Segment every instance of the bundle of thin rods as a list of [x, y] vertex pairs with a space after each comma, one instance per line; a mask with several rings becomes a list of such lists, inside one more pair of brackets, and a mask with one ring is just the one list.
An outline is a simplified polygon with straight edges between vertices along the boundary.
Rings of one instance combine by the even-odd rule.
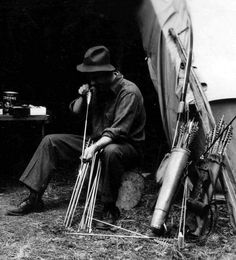
[[175, 147], [178, 148], [190, 149], [189, 148], [199, 128], [198, 126], [198, 122], [195, 122], [194, 119], [192, 120], [190, 120], [186, 123], [182, 123], [179, 128], [177, 139]]
[[84, 209], [81, 220], [79, 225], [79, 229], [77, 230], [85, 230], [91, 233], [92, 229], [92, 223], [94, 212], [94, 211], [96, 200], [98, 189], [99, 182], [101, 173], [101, 161], [99, 158], [98, 153], [96, 153], [92, 160], [89, 177], [87, 192]]
[[64, 222], [65, 227], [67, 228], [71, 226], [75, 213], [80, 197], [82, 189], [83, 189], [86, 177], [89, 172], [89, 179], [86, 198], [85, 203], [84, 211], [82, 217], [79, 227], [79, 229], [87, 229], [91, 233], [92, 220], [94, 212], [95, 205], [100, 177], [101, 171], [101, 163], [98, 152], [93, 157], [91, 162], [85, 162], [81, 161], [81, 163], [76, 181], [65, 217]]
[[205, 148], [207, 152], [207, 155], [212, 154], [216, 154], [223, 155], [225, 152], [227, 145], [231, 141], [233, 134], [233, 128], [231, 125], [226, 128], [226, 125], [224, 121], [224, 116], [222, 116], [222, 117], [218, 123], [207, 135], [206, 140], [206, 146]]

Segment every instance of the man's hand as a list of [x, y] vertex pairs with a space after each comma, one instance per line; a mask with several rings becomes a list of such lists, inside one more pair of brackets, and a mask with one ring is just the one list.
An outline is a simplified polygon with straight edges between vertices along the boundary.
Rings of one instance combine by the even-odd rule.
[[79, 95], [84, 96], [89, 92], [89, 85], [87, 84], [85, 84], [81, 86], [78, 90]]
[[86, 148], [84, 152], [83, 159], [82, 157], [83, 162], [87, 162], [91, 160], [95, 154], [97, 150], [97, 148], [96, 144], [92, 144], [92, 145]]
[[106, 136], [102, 136], [98, 141], [85, 149], [83, 159], [82, 157], [83, 162], [85, 162], [90, 161], [97, 151], [101, 150], [102, 149], [107, 145], [111, 143], [112, 143], [112, 139], [111, 138]]

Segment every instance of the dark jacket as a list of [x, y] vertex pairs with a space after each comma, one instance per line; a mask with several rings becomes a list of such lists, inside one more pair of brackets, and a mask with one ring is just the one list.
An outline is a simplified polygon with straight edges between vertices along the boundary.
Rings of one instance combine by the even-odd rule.
[[[106, 95], [102, 95], [96, 88], [92, 88], [92, 98], [89, 110], [89, 118], [91, 129], [91, 137], [96, 140], [103, 136], [107, 136], [111, 138], [116, 142], [129, 142], [138, 147], [142, 144], [145, 138], [145, 134], [144, 130], [146, 119], [146, 115], [144, 107], [142, 94], [138, 88], [134, 83], [123, 78], [123, 77], [120, 73], [114, 82], [110, 87]], [[86, 102], [85, 97], [78, 97], [84, 99], [82, 108], [81, 109], [81, 114], [85, 114]], [[73, 100], [70, 105], [72, 111], [73, 103], [77, 100]]]

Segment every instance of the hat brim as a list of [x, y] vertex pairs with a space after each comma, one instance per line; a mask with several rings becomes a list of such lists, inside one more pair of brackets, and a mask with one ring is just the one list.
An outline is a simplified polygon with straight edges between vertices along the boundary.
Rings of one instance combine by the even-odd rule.
[[112, 71], [116, 70], [115, 69], [115, 67], [113, 65], [109, 64], [105, 65], [93, 66], [89, 66], [82, 63], [82, 64], [76, 66], [77, 71], [84, 72], [91, 72], [89, 73], [95, 72]]

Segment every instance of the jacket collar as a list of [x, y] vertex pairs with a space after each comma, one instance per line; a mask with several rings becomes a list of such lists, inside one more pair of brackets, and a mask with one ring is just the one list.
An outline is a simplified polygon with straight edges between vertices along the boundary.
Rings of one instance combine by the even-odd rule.
[[110, 89], [112, 92], [113, 93], [116, 95], [118, 94], [122, 86], [121, 83], [123, 80], [123, 76], [119, 71], [118, 74], [110, 87]]

